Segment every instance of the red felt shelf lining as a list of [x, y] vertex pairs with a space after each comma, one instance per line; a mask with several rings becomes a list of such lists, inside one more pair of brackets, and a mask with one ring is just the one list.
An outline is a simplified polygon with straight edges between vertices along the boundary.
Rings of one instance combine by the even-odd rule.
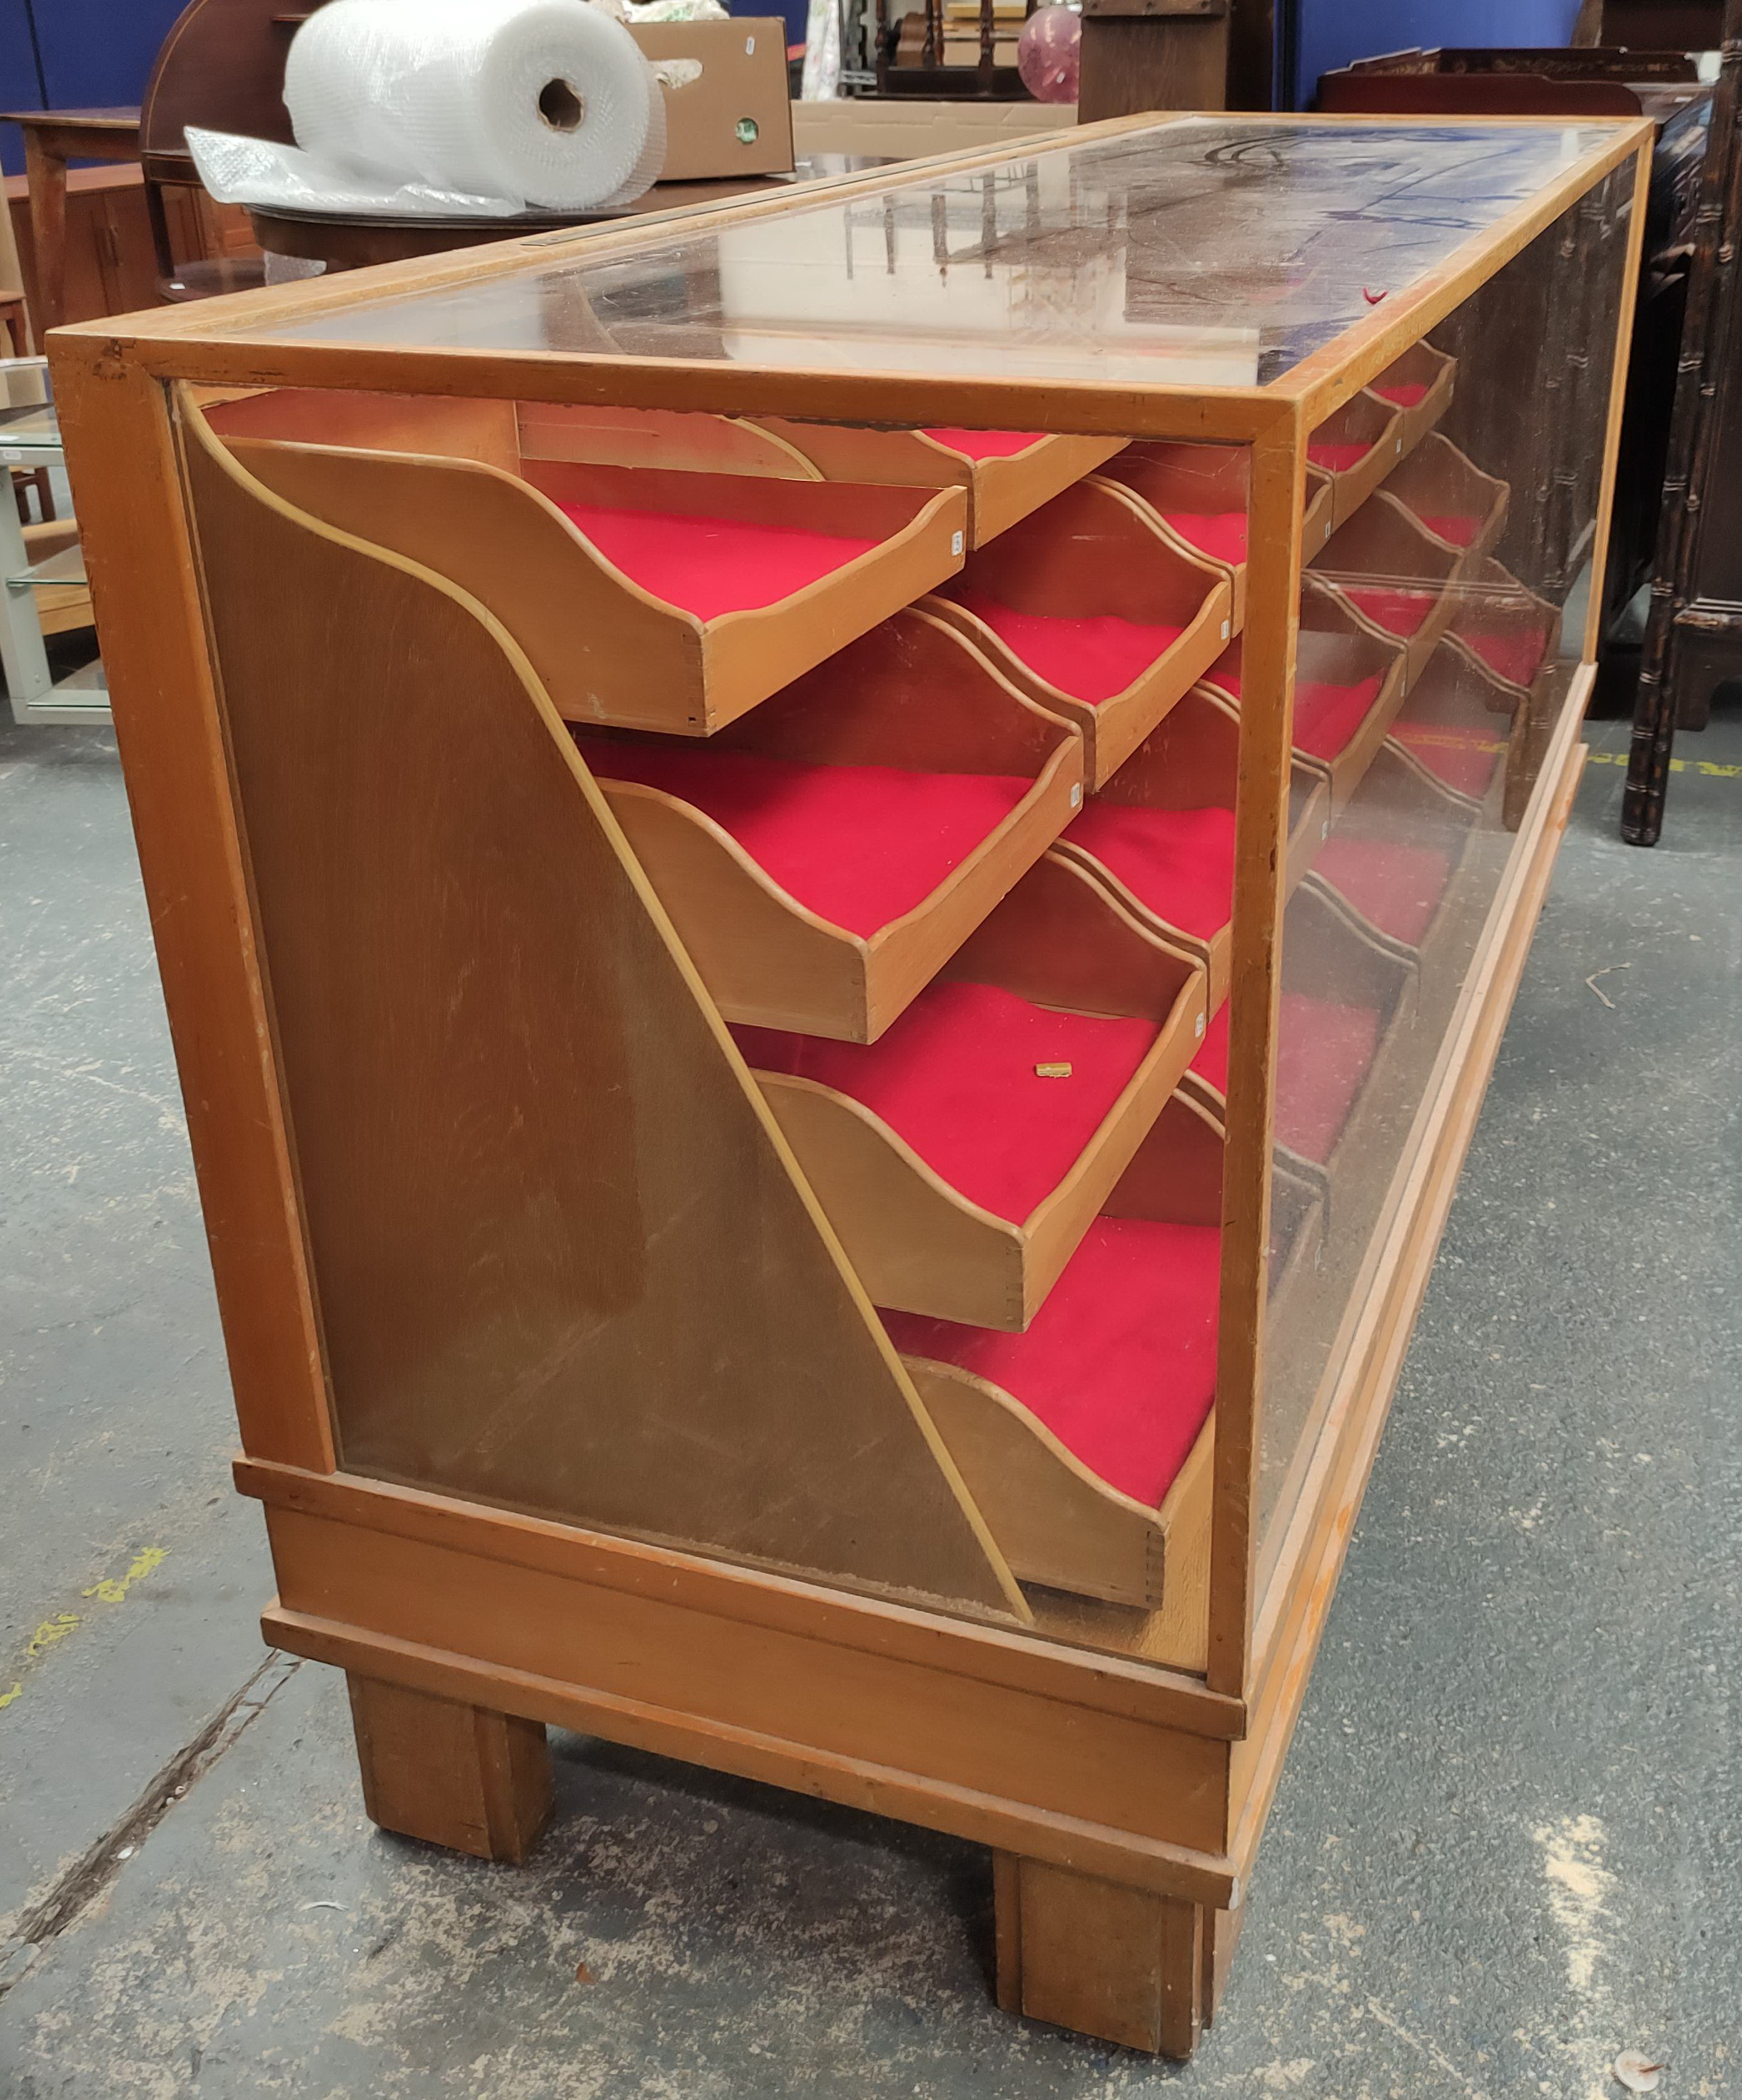
[[792, 527], [715, 517], [562, 502], [558, 506], [600, 553], [637, 585], [703, 620], [774, 604], [840, 568], [879, 544], [876, 539], [819, 533]]
[[[1300, 1156], [1321, 1164], [1327, 1162], [1376, 1055], [1382, 1017], [1374, 1010], [1285, 990], [1280, 999], [1274, 1127], [1277, 1140]], [[1228, 1007], [1225, 1003], [1212, 1017], [1190, 1068], [1227, 1098], [1228, 1075]]]
[[1178, 535], [1216, 560], [1233, 565], [1244, 564], [1248, 554], [1248, 518], [1245, 511], [1208, 514], [1170, 512], [1163, 514], [1165, 521]]
[[1375, 385], [1371, 390], [1398, 406], [1407, 408], [1418, 405], [1426, 397], [1429, 389], [1427, 383], [1417, 382], [1400, 382], [1386, 385]]
[[883, 1315], [896, 1346], [907, 1354], [947, 1361], [1000, 1388], [1027, 1406], [1092, 1472], [1148, 1507], [1158, 1507], [1203, 1427], [1214, 1395], [1221, 1238], [1217, 1229], [1105, 1217], [1096, 1220], [1026, 1332], [1012, 1335], [896, 1312]]
[[779, 888], [829, 923], [867, 938], [920, 905], [999, 827], [1034, 785], [1026, 778], [810, 764], [733, 751], [673, 745], [631, 744], [577, 731], [576, 743], [595, 774], [660, 789], [697, 808], [726, 830]]
[[1140, 901], [1167, 924], [1206, 941], [1229, 922], [1234, 869], [1235, 818], [1233, 811], [1219, 805], [1181, 810], [1117, 803], [1100, 796], [1091, 798], [1063, 836], [1100, 862]]
[[[1092, 1017], [1041, 1008], [1000, 988], [977, 983], [945, 982], [929, 986], [875, 1045], [857, 1046], [790, 1032], [739, 1026], [733, 1031], [747, 1060], [756, 1069], [811, 1079], [858, 1101], [901, 1136], [950, 1187], [996, 1215], [1019, 1224], [1028, 1218], [1074, 1165], [1158, 1038], [1159, 1028], [1148, 1020]], [[1069, 1065], [1068, 1077], [1041, 1077], [1037, 1065]]]
[[1312, 464], [1332, 473], [1346, 471], [1356, 465], [1373, 449], [1374, 442], [1341, 442], [1320, 441], [1308, 444], [1308, 457]]
[[1058, 690], [1096, 706], [1127, 690], [1177, 641], [1184, 629], [1176, 625], [1138, 624], [1112, 615], [1062, 617], [1017, 611], [982, 591], [959, 589], [949, 595], [989, 626], [1024, 663]]
[[1431, 590], [1353, 585], [1345, 586], [1345, 594], [1371, 621], [1403, 639], [1417, 633], [1427, 619], [1436, 601], [1436, 593]]
[[1343, 751], [1360, 730], [1380, 690], [1383, 680], [1377, 674], [1352, 686], [1323, 682], [1300, 682], [1296, 685], [1293, 738], [1295, 748], [1328, 763]]
[[1398, 721], [1391, 733], [1430, 772], [1453, 790], [1479, 800], [1485, 794], [1493, 778], [1505, 743], [1486, 729], [1466, 730], [1427, 722]]
[[1550, 630], [1548, 624], [1539, 620], [1506, 624], [1495, 628], [1461, 623], [1456, 630], [1460, 639], [1492, 669], [1515, 685], [1528, 687], [1547, 653]]
[[1449, 544], [1466, 548], [1474, 544], [1485, 521], [1480, 514], [1458, 513], [1431, 514], [1417, 512], [1422, 523], [1439, 537]]
[[1003, 458], [1016, 456], [1044, 441], [1045, 434], [977, 430], [949, 428], [927, 428], [923, 434], [939, 443], [974, 460]]
[[1392, 840], [1334, 836], [1321, 848], [1313, 868], [1374, 926], [1412, 948], [1423, 938], [1444, 893], [1453, 865], [1450, 856], [1440, 849]]
[[1277, 1043], [1274, 1129], [1277, 1140], [1303, 1158], [1322, 1165], [1328, 1162], [1377, 1052], [1382, 1017], [1372, 1008], [1285, 990], [1281, 996]]

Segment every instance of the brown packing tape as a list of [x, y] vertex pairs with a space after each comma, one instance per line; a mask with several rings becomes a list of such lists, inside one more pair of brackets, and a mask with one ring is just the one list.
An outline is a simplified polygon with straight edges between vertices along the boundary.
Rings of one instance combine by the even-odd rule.
[[662, 182], [695, 180], [791, 172], [795, 165], [786, 50], [786, 23], [780, 16], [745, 16], [726, 20], [631, 25], [631, 33], [650, 62], [689, 60], [701, 65], [699, 77], [665, 91], [668, 144]]

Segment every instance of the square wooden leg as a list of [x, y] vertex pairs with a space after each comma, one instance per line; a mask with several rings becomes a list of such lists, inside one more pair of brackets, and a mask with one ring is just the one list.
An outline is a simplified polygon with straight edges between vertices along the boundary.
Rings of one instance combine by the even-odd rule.
[[1202, 2026], [1206, 1973], [1204, 1911], [1198, 1906], [1018, 1856], [999, 1853], [994, 1858], [999, 2002], [1003, 2009], [1127, 2046], [1184, 2060], [1194, 2049]]
[[366, 1812], [381, 1828], [480, 1857], [518, 1864], [525, 1858], [550, 1815], [551, 1785], [544, 1725], [346, 1673]]
[[1206, 2027], [1211, 2024], [1220, 2002], [1234, 1954], [1247, 1913], [1244, 1904], [1236, 1910], [1208, 1910], [1205, 1914], [1203, 1946], [1202, 2023]]

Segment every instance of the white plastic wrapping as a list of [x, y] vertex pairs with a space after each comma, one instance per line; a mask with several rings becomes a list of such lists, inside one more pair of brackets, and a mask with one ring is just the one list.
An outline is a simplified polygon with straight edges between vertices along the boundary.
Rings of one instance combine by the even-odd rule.
[[589, 211], [633, 202], [657, 179], [665, 154], [664, 102], [655, 74], [624, 26], [587, 0], [329, 0], [299, 27], [288, 56], [284, 92], [298, 146], [293, 149], [191, 129], [187, 138], [203, 182], [224, 201], [324, 211], [491, 215], [523, 210]]

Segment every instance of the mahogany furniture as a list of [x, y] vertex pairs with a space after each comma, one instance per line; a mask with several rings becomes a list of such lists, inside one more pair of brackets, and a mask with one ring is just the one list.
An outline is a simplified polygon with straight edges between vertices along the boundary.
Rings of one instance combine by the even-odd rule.
[[[347, 1673], [368, 1813], [383, 1826], [501, 1860], [522, 1858], [549, 1810], [544, 1727], [572, 1727], [973, 1838], [994, 1851], [999, 2003], [1131, 2047], [1188, 2055], [1223, 1986], [1312, 1657], [1577, 779], [1594, 627], [1563, 608], [1606, 536], [1649, 129], [1636, 122], [1458, 124], [1210, 117], [1126, 121], [610, 232], [523, 240], [64, 332], [52, 349], [243, 1428], [237, 1484], [264, 1503], [279, 1584], [267, 1637]], [[1518, 343], [1575, 307], [1586, 353], [1581, 385], [1520, 388]]]
[[37, 340], [66, 318], [68, 163], [73, 160], [129, 162], [139, 157], [139, 112], [135, 108], [68, 110], [28, 109], [0, 112], [0, 121], [16, 123], [23, 130], [32, 240], [27, 265], [27, 292]]
[[1735, 376], [1739, 333], [1739, 293], [1735, 253], [1742, 230], [1742, 0], [1725, 0], [1721, 68], [1701, 179], [1682, 353], [1668, 440], [1664, 503], [1635, 707], [1621, 836], [1630, 845], [1652, 845], [1660, 836], [1676, 727], [1704, 726], [1715, 685], [1742, 674], [1742, 568], [1735, 549], [1742, 521], [1742, 404]]

